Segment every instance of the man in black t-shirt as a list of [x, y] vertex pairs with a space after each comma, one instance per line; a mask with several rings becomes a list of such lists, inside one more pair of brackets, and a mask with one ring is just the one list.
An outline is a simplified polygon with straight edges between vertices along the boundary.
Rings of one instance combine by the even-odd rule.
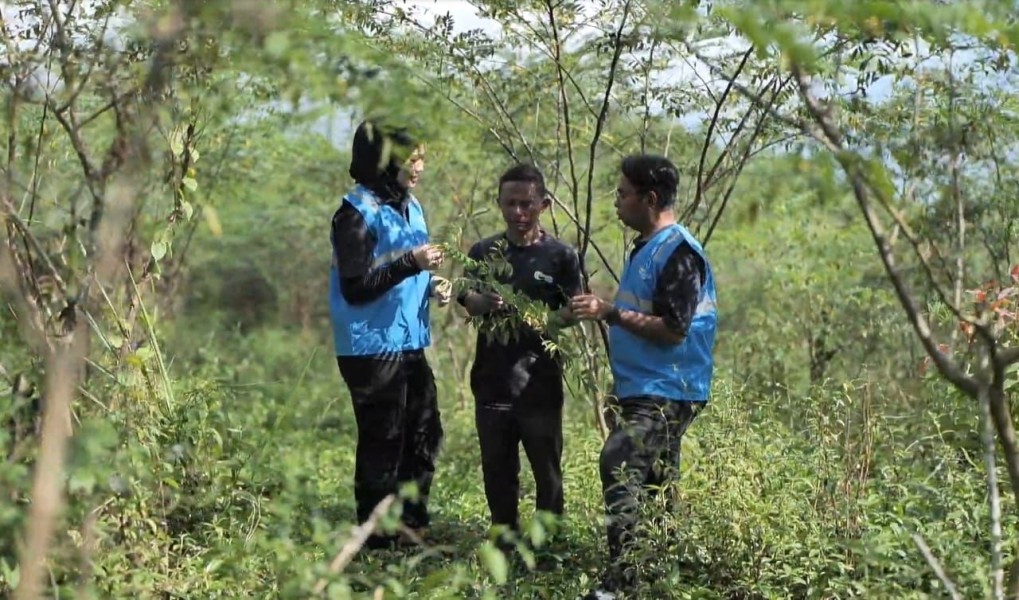
[[[470, 385], [476, 401], [476, 420], [486, 495], [493, 525], [518, 529], [519, 447], [522, 443], [536, 481], [536, 509], [561, 516], [564, 508], [561, 462], [562, 446], [562, 411], [564, 400], [561, 357], [549, 354], [538, 331], [521, 325], [509, 340], [499, 341], [482, 329], [479, 331]], [[569, 298], [582, 292], [579, 258], [573, 249], [542, 229], [539, 219], [549, 202], [542, 173], [531, 165], [519, 164], [506, 171], [500, 179], [498, 202], [506, 227], [504, 232], [477, 242], [467, 256], [478, 262], [498, 256], [513, 267], [508, 275], [500, 275], [497, 280], [556, 312], [552, 317], [564, 326], [573, 320], [568, 308]], [[511, 309], [498, 294], [479, 285], [457, 298], [470, 315], [484, 319]]]

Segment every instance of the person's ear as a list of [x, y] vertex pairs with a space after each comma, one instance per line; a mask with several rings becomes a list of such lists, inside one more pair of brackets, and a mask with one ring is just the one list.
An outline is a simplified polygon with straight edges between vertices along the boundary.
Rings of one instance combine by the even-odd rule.
[[542, 198], [540, 205], [542, 210], [547, 209], [552, 205], [552, 199], [550, 194], [546, 193]]
[[649, 191], [646, 197], [647, 201], [650, 208], [658, 208], [659, 204], [659, 200], [657, 192], [653, 191]]

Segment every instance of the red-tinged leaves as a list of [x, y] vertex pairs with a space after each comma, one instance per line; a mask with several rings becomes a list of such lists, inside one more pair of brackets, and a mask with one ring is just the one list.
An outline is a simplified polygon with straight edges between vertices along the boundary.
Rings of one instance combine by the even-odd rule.
[[1017, 264], [1011, 268], [1010, 273], [1011, 277], [1014, 282], [1019, 283], [1019, 264]]
[[975, 332], [975, 328], [972, 323], [964, 322], [959, 322], [960, 329], [969, 341], [972, 341]]

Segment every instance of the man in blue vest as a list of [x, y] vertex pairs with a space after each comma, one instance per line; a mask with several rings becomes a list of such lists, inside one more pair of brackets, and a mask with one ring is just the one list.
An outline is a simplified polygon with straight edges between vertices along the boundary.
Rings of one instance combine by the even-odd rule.
[[594, 600], [607, 600], [635, 585], [635, 572], [625, 553], [633, 541], [638, 505], [646, 494], [678, 477], [680, 440], [697, 413], [708, 402], [713, 373], [713, 353], [716, 331], [715, 286], [711, 266], [700, 243], [676, 219], [674, 211], [678, 182], [678, 169], [666, 158], [653, 155], [633, 155], [622, 161], [615, 202], [618, 219], [640, 234], [628, 256], [615, 298], [611, 303], [593, 295], [577, 295], [569, 306], [577, 319], [605, 321], [609, 326], [609, 352], [614, 381], [614, 394], [621, 414], [601, 452], [600, 468], [608, 525], [609, 566], [601, 585], [585, 597]]
[[[417, 483], [418, 499], [403, 503], [402, 524], [419, 534], [429, 523], [427, 501], [439, 448], [443, 436], [433, 374], [423, 352], [431, 342], [429, 311], [432, 295], [444, 305], [451, 300], [440, 279], [428, 273], [442, 263], [441, 249], [431, 244], [422, 208], [411, 192], [423, 168], [423, 150], [403, 130], [391, 128], [379, 122], [364, 121], [354, 133], [350, 174], [357, 185], [346, 194], [332, 221], [333, 264], [330, 277], [330, 302], [335, 351], [341, 375], [350, 392], [358, 433], [355, 461], [354, 492], [358, 522], [366, 521], [377, 504], [407, 481]], [[399, 536], [379, 534], [368, 538], [367, 548], [392, 547]]]

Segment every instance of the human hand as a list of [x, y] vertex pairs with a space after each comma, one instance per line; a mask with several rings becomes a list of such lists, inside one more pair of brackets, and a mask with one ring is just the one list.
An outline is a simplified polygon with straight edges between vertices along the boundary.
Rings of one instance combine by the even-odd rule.
[[604, 320], [613, 309], [613, 305], [594, 295], [588, 294], [581, 294], [571, 298], [569, 304], [569, 309], [573, 316], [580, 320]]
[[416, 248], [412, 252], [412, 257], [416, 265], [423, 270], [432, 270], [440, 266], [444, 259], [444, 254], [439, 246], [432, 244], [425, 244]]
[[446, 306], [450, 301], [452, 297], [452, 283], [446, 278], [436, 275], [432, 275], [430, 285], [431, 295], [437, 298], [439, 306]]
[[486, 314], [504, 308], [505, 304], [501, 296], [494, 292], [487, 291], [483, 292], [473, 292], [468, 295], [465, 300], [465, 306], [471, 314]]

